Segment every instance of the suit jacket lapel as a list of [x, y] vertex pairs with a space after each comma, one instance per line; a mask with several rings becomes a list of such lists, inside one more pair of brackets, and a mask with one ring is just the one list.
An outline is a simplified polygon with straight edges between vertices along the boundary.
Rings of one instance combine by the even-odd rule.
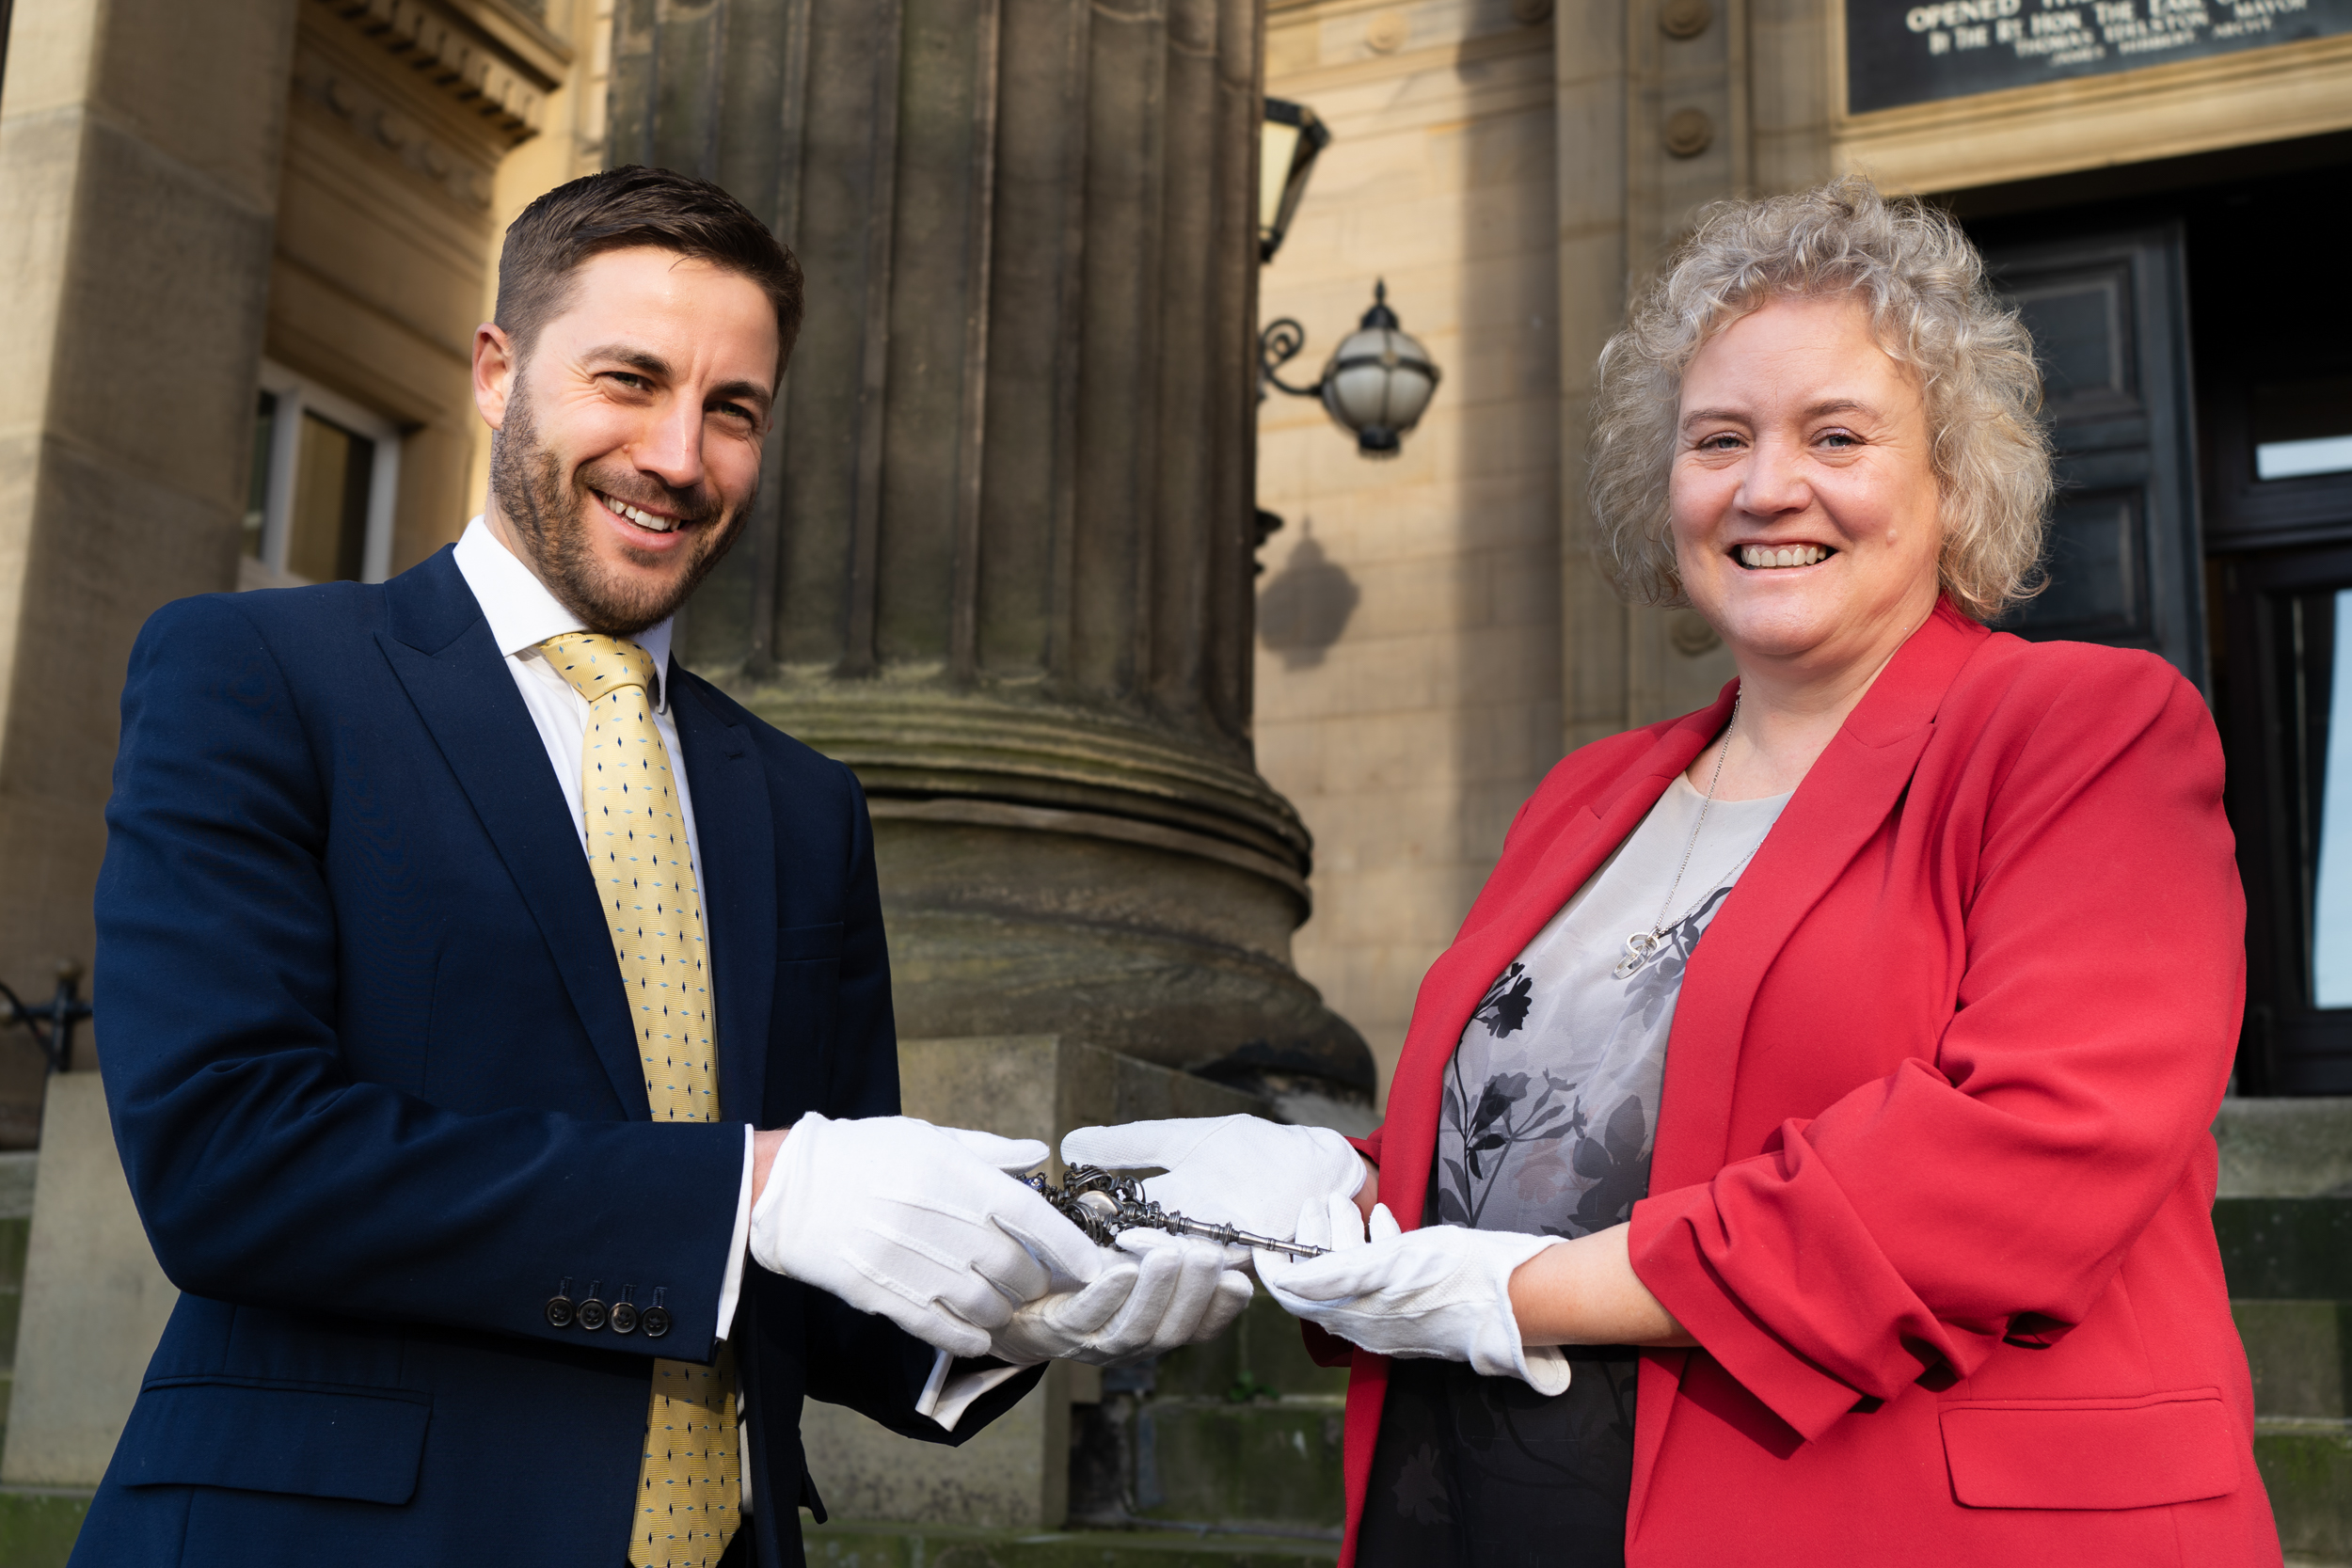
[[578, 832], [533, 724], [475, 601], [447, 549], [387, 585], [391, 615], [378, 642], [533, 914], [573, 1004], [628, 1117], [649, 1119], [649, 1102], [624, 989]]
[[669, 675], [672, 711], [677, 726], [700, 845], [706, 939], [711, 957], [723, 1117], [757, 1124], [763, 1119], [764, 1082], [776, 963], [777, 898], [775, 849], [765, 772], [741, 726], [724, 722], [673, 662]]
[[1943, 605], [1900, 648], [1811, 768], [1693, 953], [1676, 1006], [1650, 1178], [1652, 1192], [1708, 1181], [1725, 1163], [1740, 1044], [1756, 990], [1789, 936], [1895, 810], [1931, 736], [1936, 709], [1961, 667], [1988, 636], [1985, 629]]

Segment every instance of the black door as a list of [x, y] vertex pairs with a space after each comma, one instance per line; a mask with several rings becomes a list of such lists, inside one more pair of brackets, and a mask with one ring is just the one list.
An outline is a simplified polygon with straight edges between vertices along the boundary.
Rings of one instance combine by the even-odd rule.
[[2045, 414], [2057, 450], [2059, 488], [2053, 513], [2045, 591], [2006, 617], [2002, 627], [2028, 638], [2093, 641], [2156, 651], [2203, 688], [2206, 662], [2182, 230], [2169, 224], [2074, 239], [1985, 245], [1996, 288], [2017, 308], [2033, 337], [2045, 383]]
[[[2229, 804], [2249, 899], [2249, 1010], [2238, 1067], [2241, 1091], [2268, 1094], [2352, 1093], [2352, 544], [2233, 554], [2217, 560], [2217, 584], [2221, 610], [2221, 715], [2230, 767]], [[2352, 523], [2352, 495], [2345, 496], [2344, 520]]]

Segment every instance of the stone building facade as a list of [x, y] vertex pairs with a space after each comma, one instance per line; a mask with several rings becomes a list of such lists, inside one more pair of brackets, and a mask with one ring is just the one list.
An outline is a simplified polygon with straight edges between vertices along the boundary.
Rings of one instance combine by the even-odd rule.
[[[271, 0], [215, 6], [15, 0], [0, 101], [0, 193], [8, 238], [0, 271], [24, 367], [0, 404], [0, 436], [14, 456], [0, 593], [0, 849], [15, 874], [0, 917], [0, 979], [46, 994], [58, 963], [86, 963], [122, 667], [135, 629], [158, 604], [188, 594], [313, 577], [389, 575], [456, 537], [483, 487], [486, 455], [468, 388], [470, 332], [485, 313], [503, 222], [537, 191], [599, 163], [611, 0]], [[0, 1041], [0, 1146], [34, 1142], [42, 1088], [35, 1052]]]
[[1559, 756], [1593, 738], [1703, 705], [1732, 672], [1710, 632], [1689, 612], [1621, 607], [1584, 551], [1581, 468], [1592, 367], [1638, 281], [1710, 199], [1801, 188], [1850, 169], [1947, 205], [1972, 228], [2042, 343], [2063, 462], [2054, 587], [2016, 622], [2024, 631], [2155, 647], [2205, 686], [2226, 732], [2253, 913], [2254, 1003], [2240, 1085], [2252, 1093], [2352, 1093], [2352, 1013], [2314, 1006], [2312, 963], [2352, 954], [2352, 929], [2315, 926], [2328, 684], [2318, 629], [2347, 573], [2333, 554], [2352, 533], [2352, 456], [2263, 479], [2263, 452], [2352, 436], [2352, 352], [2316, 258], [2341, 254], [2352, 166], [2352, 13], [2325, 0], [1966, 0], [1942, 6], [1875, 0], [1269, 0], [1267, 93], [1309, 105], [1333, 131], [1281, 249], [1264, 271], [1261, 315], [1305, 324], [1311, 362], [1351, 328], [1377, 279], [1446, 377], [1399, 459], [1365, 462], [1314, 404], [1276, 396], [1262, 406], [1260, 503], [1286, 520], [1263, 553], [1257, 732], [1262, 767], [1316, 834], [1315, 914], [1295, 939], [1300, 970], [1370, 1041], [1387, 1082], [1419, 982], [1491, 866], [1511, 815]]
[[[844, 698], [830, 648], [795, 663], [777, 617], [778, 558], [748, 553], [688, 638], [697, 657], [869, 768], [886, 840], [943, 875], [903, 881], [893, 926], [920, 937], [907, 991], [929, 1031], [950, 1033], [959, 994], [987, 991], [999, 1056], [1101, 1081], [1034, 1112], [1042, 1131], [1078, 1103], [1198, 1110], [1243, 1102], [1170, 1069], [1227, 1063], [1231, 1017], [1278, 1002], [1333, 1061], [1369, 1043], [1383, 1091], [1420, 981], [1493, 863], [1513, 811], [1568, 749], [1704, 704], [1731, 673], [1724, 650], [1689, 612], [1620, 606], [1580, 542], [1590, 368], [1635, 285], [1707, 201], [1860, 171], [1947, 204], [1973, 228], [2046, 347], [2065, 475], [2054, 586], [2019, 627], [2155, 648], [2203, 684], [2223, 724], [2250, 900], [2253, 995], [2239, 1085], [2253, 1095], [2352, 1096], [2352, 809], [2339, 857], [2325, 808], [2351, 786], [2352, 595], [2352, 339], [2331, 299], [2352, 192], [2352, 0], [13, 0], [0, 103], [0, 291], [21, 356], [0, 404], [0, 981], [45, 993], [58, 962], [86, 959], [122, 663], [139, 624], [168, 598], [309, 576], [388, 576], [456, 537], [487, 479], [465, 371], [505, 222], [537, 194], [615, 155], [723, 166], [723, 123], [607, 126], [611, 85], [670, 41], [738, 74], [777, 62], [707, 26], [722, 11], [785, 53], [826, 18], [874, 70], [838, 80], [937, 140], [876, 151], [881, 113], [798, 110], [810, 148], [886, 161], [922, 236], [996, 234], [1007, 269], [933, 255], [944, 286], [1009, 298], [1093, 245], [1200, 283], [1211, 249], [1224, 269], [1194, 316], [1169, 308], [1094, 385], [1212, 404], [1216, 504], [1136, 480], [1165, 522], [1162, 586], [1213, 556], [1216, 625], [1163, 614], [1159, 643], [1058, 709], [1008, 679], [983, 711], [954, 659], [993, 644], [975, 540], [1046, 553], [1032, 518], [987, 512], [946, 471], [893, 470], [882, 424], [871, 467], [937, 501], [921, 528], [858, 535], [938, 568], [935, 602], [866, 595], [865, 643], [923, 709], [905, 723]], [[2265, 1465], [2312, 1478], [2297, 1550], [2351, 1557], [2343, 1105], [2328, 1121], [2238, 1106], [2272, 1161], [2226, 1152], [2220, 1225], [2265, 1403]], [[82, 1172], [24, 1309], [60, 1375], [19, 1386], [1, 1481], [75, 1486], [96, 1476], [167, 1298], [107, 1160], [42, 1162]], [[1258, 406], [1254, 496], [1283, 523], [1259, 552], [1255, 668], [1246, 659], [1248, 452], [1194, 372], [1248, 370], [1236, 326], [1293, 317], [1313, 364], [1354, 325], [1378, 280], [1445, 380], [1397, 460], [1367, 463], [1312, 404], [1275, 395]], [[979, 473], [1000, 418], [1058, 372], [1018, 328], [975, 356], [969, 320], [912, 287], [867, 309], [806, 363], [889, 383], [892, 337], [965, 357], [889, 417], [948, 423]], [[1033, 1525], [1073, 1504], [1057, 1469], [1070, 1421], [1117, 1407], [1168, 1433], [1260, 1415], [1228, 1392], [1296, 1355], [1281, 1351], [1165, 1370], [1161, 1415], [1082, 1378], [1057, 1382], [1011, 1481]], [[1259, 92], [1312, 106], [1335, 136], [1272, 263], [1237, 261], [1232, 192], [1252, 182], [1234, 126]], [[1095, 952], [1105, 974], [1179, 973], [1184, 943], [1239, 953], [1220, 1006], [1137, 1022], [1068, 982]], [[1308, 1469], [1283, 1528], [1324, 1529], [1337, 1490], [1321, 1393], [1268, 1412]], [[34, 1143], [43, 1091], [35, 1053], [0, 1036], [0, 1147]], [[1006, 927], [1039, 929], [1077, 909], [1017, 980], [957, 965]], [[1009, 162], [1066, 157], [1099, 214], [1051, 178], [971, 200], [998, 149]], [[1199, 222], [1136, 245], [1144, 190], [1200, 196]], [[975, 1058], [933, 1038], [916, 1103], [949, 1107]], [[1122, 262], [1069, 286], [1152, 316], [1163, 299]], [[878, 240], [846, 209], [824, 264], [862, 287]], [[101, 1147], [103, 1107], [78, 1073], [53, 1121]], [[1029, 724], [999, 755], [952, 736], [956, 713]], [[976, 902], [1034, 849], [1047, 897]], [[1057, 1042], [1021, 1010], [1039, 996], [1104, 1037]], [[1089, 1052], [1101, 1042], [1159, 1062], [1147, 1095], [1122, 1079]], [[919, 75], [951, 69], [1005, 88], [981, 110]], [[1056, 262], [1031, 230], [1056, 200], [1077, 249]], [[1116, 507], [1102, 506], [1088, 547], [1123, 572]], [[1162, 1516], [1194, 1521], [1244, 1506], [1205, 1486]], [[1105, 596], [1111, 648], [1150, 572]], [[1164, 118], [1162, 89], [1199, 94], [1194, 126]], [[126, 1272], [97, 1278], [87, 1238], [103, 1233]], [[1031, 48], [1043, 27], [1101, 55]], [[1214, 778], [1161, 788], [1201, 756]], [[1053, 504], [1096, 507], [1074, 481]]]

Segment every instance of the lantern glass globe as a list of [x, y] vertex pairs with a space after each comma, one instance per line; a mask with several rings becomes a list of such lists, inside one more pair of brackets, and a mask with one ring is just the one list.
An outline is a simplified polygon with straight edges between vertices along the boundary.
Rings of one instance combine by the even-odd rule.
[[1402, 330], [1395, 313], [1386, 306], [1384, 283], [1375, 287], [1375, 303], [1357, 330], [1343, 341], [1323, 371], [1322, 398], [1333, 419], [1358, 436], [1359, 451], [1370, 456], [1394, 456], [1401, 449], [1401, 436], [1418, 423], [1441, 377], [1422, 344]]

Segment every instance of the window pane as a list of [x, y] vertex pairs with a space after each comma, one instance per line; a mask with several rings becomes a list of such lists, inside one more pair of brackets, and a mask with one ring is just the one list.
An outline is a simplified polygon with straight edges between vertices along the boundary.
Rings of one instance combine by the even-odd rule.
[[311, 581], [359, 578], [363, 562], [374, 443], [313, 414], [304, 413], [285, 557], [285, 570]]
[[2326, 437], [2258, 444], [2255, 449], [2257, 480], [2268, 481], [2352, 471], [2352, 434]]
[[252, 458], [247, 502], [243, 524], [243, 554], [258, 559], [262, 556], [278, 398], [273, 392], [260, 391], [252, 445]]
[[2333, 639], [2323, 786], [2321, 791], [2319, 845], [2314, 902], [2312, 964], [2314, 1005], [2321, 1007], [2352, 1006], [2352, 589], [2333, 594]]

